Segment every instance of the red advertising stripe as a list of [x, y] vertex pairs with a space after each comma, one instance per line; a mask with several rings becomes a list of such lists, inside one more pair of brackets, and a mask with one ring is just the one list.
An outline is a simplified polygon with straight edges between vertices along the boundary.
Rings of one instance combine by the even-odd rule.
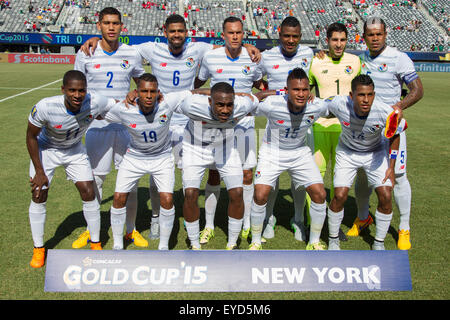
[[19, 63], [40, 64], [74, 64], [75, 60], [75, 55], [68, 55], [46, 54], [26, 54], [19, 53], [15, 54], [8, 54], [8, 63]]

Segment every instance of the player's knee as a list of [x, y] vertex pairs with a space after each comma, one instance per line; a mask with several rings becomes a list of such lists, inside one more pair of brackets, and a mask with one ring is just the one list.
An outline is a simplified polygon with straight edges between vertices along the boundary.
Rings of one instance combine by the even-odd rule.
[[198, 189], [192, 188], [188, 188], [183, 192], [185, 193], [184, 196], [185, 202], [189, 204], [196, 203], [198, 199]]
[[113, 196], [113, 207], [116, 208], [122, 208], [126, 206], [127, 198], [128, 194], [127, 193], [123, 193], [115, 192]]
[[379, 188], [379, 190], [377, 190], [378, 200], [378, 209], [380, 212], [388, 214], [388, 213], [392, 212], [392, 195], [391, 188]]
[[230, 202], [236, 202], [243, 201], [243, 188], [241, 187], [236, 187], [238, 188], [233, 188], [227, 191], [229, 196]]
[[334, 198], [337, 203], [342, 204], [346, 202], [348, 195], [348, 190], [345, 190], [345, 188], [335, 188], [334, 191]]
[[271, 191], [267, 192], [261, 188], [255, 187], [253, 199], [256, 204], [261, 206], [267, 203], [270, 192]]
[[82, 200], [85, 201], [91, 201], [95, 199], [95, 191], [93, 181], [87, 181], [83, 182], [77, 182], [76, 185], [78, 189]]
[[253, 171], [251, 170], [243, 170], [243, 184], [248, 185], [252, 184], [253, 180]]
[[326, 195], [327, 195], [324, 187], [323, 184], [313, 184], [307, 188], [307, 191], [312, 201], [316, 203], [324, 203], [326, 200]]
[[172, 208], [173, 206], [173, 194], [171, 193], [160, 193], [160, 206], [167, 210]]

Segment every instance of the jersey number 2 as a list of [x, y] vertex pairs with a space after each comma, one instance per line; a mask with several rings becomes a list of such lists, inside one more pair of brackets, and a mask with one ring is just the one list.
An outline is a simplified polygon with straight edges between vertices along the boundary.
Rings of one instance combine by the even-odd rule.
[[113, 78], [113, 72], [108, 72], [107, 75], [108, 78], [109, 76], [109, 80], [106, 86], [106, 88], [113, 88], [112, 83], [111, 85]]

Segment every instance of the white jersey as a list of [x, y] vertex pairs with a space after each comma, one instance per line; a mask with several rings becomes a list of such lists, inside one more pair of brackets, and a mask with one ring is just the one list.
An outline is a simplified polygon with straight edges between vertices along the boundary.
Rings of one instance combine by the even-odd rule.
[[377, 98], [391, 106], [400, 101], [402, 88], [403, 83], [408, 84], [418, 78], [413, 62], [406, 54], [394, 48], [388, 46], [376, 57], [373, 59], [368, 51], [360, 55], [361, 63], [361, 74], [366, 74], [370, 76], [374, 82], [375, 86], [375, 90]]
[[[233, 59], [227, 56], [225, 49], [225, 46], [211, 51], [206, 54], [202, 62], [198, 76], [199, 79], [203, 81], [210, 79], [210, 87], [219, 82], [226, 82], [233, 86], [235, 92], [252, 93], [253, 83], [261, 78], [261, 75], [257, 64], [252, 61], [246, 49], [243, 46], [241, 53], [237, 58]], [[250, 128], [255, 126], [254, 117], [245, 117], [239, 124], [245, 127]]]
[[182, 142], [203, 147], [211, 146], [234, 145], [234, 129], [238, 122], [258, 106], [258, 100], [255, 96], [253, 102], [249, 97], [235, 96], [233, 114], [228, 121], [223, 123], [213, 117], [211, 107], [208, 100], [208, 96], [204, 95], [192, 95], [185, 99], [178, 110], [190, 118], [185, 130], [185, 136]]
[[164, 99], [161, 103], [157, 103], [153, 111], [149, 114], [145, 114], [137, 107], [127, 108], [123, 102], [117, 104], [105, 115], [105, 119], [110, 122], [120, 123], [126, 127], [130, 135], [131, 139], [127, 154], [134, 158], [147, 159], [150, 157], [157, 158], [171, 153], [172, 149], [171, 139], [169, 127], [173, 113], [185, 96], [190, 95], [190, 91], [184, 91], [164, 95]]
[[261, 76], [267, 75], [268, 86], [269, 90], [275, 90], [284, 89], [286, 86], [287, 78], [290, 72], [295, 68], [301, 68], [308, 74], [314, 54], [312, 49], [306, 46], [299, 45], [296, 53], [291, 57], [285, 56], [282, 52], [281, 46], [275, 47], [269, 50], [262, 51], [262, 58], [259, 65]]
[[97, 116], [102, 116], [117, 102], [113, 99], [97, 95], [94, 96], [87, 94], [78, 113], [73, 113], [68, 110], [64, 103], [64, 95], [55, 96], [42, 99], [33, 107], [28, 119], [31, 124], [42, 129], [38, 137], [39, 146], [44, 149], [52, 148], [59, 149], [64, 149], [69, 148], [80, 142], [87, 129]]
[[256, 115], [264, 115], [267, 119], [267, 124], [263, 139], [263, 143], [280, 149], [289, 150], [297, 149], [306, 145], [306, 136], [308, 130], [319, 117], [328, 115], [327, 105], [322, 99], [316, 98], [312, 103], [308, 103], [302, 111], [298, 113], [294, 113], [289, 110], [287, 105], [288, 101], [288, 95], [274, 95], [266, 98], [263, 102], [259, 103]]
[[[158, 80], [158, 86], [160, 91], [164, 94], [176, 91], [190, 90], [194, 89], [194, 82], [201, 62], [205, 53], [213, 49], [213, 45], [203, 42], [193, 42], [185, 43], [183, 51], [178, 55], [173, 55], [170, 51], [167, 43], [147, 42], [134, 46], [143, 58], [147, 60], [151, 65], [152, 73]], [[188, 118], [180, 114], [174, 114], [172, 119], [171, 124], [186, 125]]]
[[359, 152], [370, 152], [379, 150], [383, 145], [382, 141], [383, 137], [382, 133], [386, 125], [386, 121], [388, 116], [393, 110], [391, 106], [376, 98], [373, 103], [370, 111], [368, 115], [364, 117], [360, 117], [355, 113], [352, 99], [348, 96], [335, 96], [325, 100], [327, 103], [329, 112], [334, 114], [340, 121], [342, 129], [339, 140], [339, 146], [344, 147]]
[[[106, 97], [121, 100], [125, 98], [130, 89], [131, 78], [141, 76], [145, 71], [142, 65], [142, 59], [136, 49], [128, 45], [120, 43], [117, 50], [110, 53], [103, 50], [101, 46], [101, 42], [99, 42], [98, 47], [90, 58], [79, 49], [75, 60], [74, 69], [82, 72], [86, 75], [87, 81], [88, 92], [94, 95], [99, 94]], [[101, 128], [107, 126], [107, 122], [103, 120], [95, 120], [90, 128]]]

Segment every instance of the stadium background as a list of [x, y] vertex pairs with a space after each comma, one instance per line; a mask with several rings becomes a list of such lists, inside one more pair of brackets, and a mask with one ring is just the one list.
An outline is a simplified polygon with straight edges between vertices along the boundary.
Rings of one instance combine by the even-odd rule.
[[[448, 197], [448, 157], [450, 153], [447, 142], [449, 117], [445, 107], [448, 100], [449, 66], [448, 40], [450, 3], [446, 0], [337, 1], [333, 0], [269, 1], [220, 1], [216, 0], [162, 1], [124, 1], [0, 0], [0, 81], [1, 135], [5, 141], [0, 161], [2, 186], [1, 231], [1, 270], [0, 299], [129, 299], [135, 297], [142, 299], [405, 299], [449, 299], [448, 256], [448, 224], [445, 201]], [[29, 201], [28, 172], [29, 159], [25, 145], [26, 120], [31, 106], [44, 97], [60, 94], [58, 81], [64, 72], [72, 68], [73, 56], [83, 42], [96, 33], [96, 13], [106, 6], [114, 6], [122, 12], [125, 29], [120, 41], [130, 44], [152, 41], [166, 41], [162, 35], [162, 25], [167, 15], [174, 12], [185, 15], [192, 41], [223, 42], [216, 32], [221, 32], [221, 23], [226, 16], [235, 15], [243, 19], [246, 32], [245, 40], [263, 50], [277, 45], [277, 27], [285, 16], [293, 14], [302, 22], [302, 43], [317, 50], [325, 48], [325, 31], [328, 24], [337, 21], [344, 22], [350, 30], [348, 48], [352, 52], [366, 49], [362, 36], [362, 25], [366, 17], [374, 15], [382, 17], [388, 25], [388, 44], [408, 53], [413, 60], [424, 83], [425, 96], [418, 104], [405, 112], [410, 125], [408, 131], [408, 174], [413, 188], [412, 225], [413, 248], [409, 251], [413, 286], [413, 292], [389, 293], [220, 293], [213, 296], [206, 294], [120, 294], [104, 294], [88, 295], [43, 293], [45, 269], [32, 271], [28, 266], [32, 246], [27, 214]], [[46, 244], [47, 248], [66, 249], [84, 228], [79, 198], [76, 191], [60, 169], [55, 177], [53, 193], [50, 191], [46, 229]], [[305, 244], [295, 241], [289, 226], [289, 213], [279, 219], [276, 238], [267, 244], [266, 249], [304, 249]], [[148, 200], [148, 178], [140, 182], [137, 227], [147, 236], [151, 211]], [[182, 197], [181, 186], [177, 183], [175, 195], [177, 216], [170, 248], [182, 250], [187, 248], [181, 213]], [[292, 212], [293, 208], [289, 190], [290, 179], [284, 173], [277, 205], [277, 213]], [[102, 240], [107, 250], [111, 245], [109, 227], [109, 210], [112, 198], [108, 197], [102, 202]], [[218, 230], [214, 241], [205, 249], [224, 248], [226, 241], [226, 225], [224, 216], [219, 214], [217, 218]], [[370, 228], [364, 235], [345, 244], [344, 249], [368, 250], [375, 231]], [[398, 210], [394, 209], [394, 218], [386, 244], [387, 249], [395, 250]], [[355, 207], [352, 193], [346, 205], [345, 231], [351, 226]], [[112, 195], [115, 177], [114, 172], [107, 180], [105, 194]], [[223, 188], [218, 210], [223, 210], [226, 205], [226, 193]], [[265, 119], [258, 119], [257, 126], [264, 129]], [[330, 187], [330, 176], [325, 176], [326, 187]], [[149, 250], [155, 250], [158, 245], [152, 241]], [[376, 200], [372, 195], [371, 206], [376, 206]], [[131, 245], [127, 249], [138, 249]]]

